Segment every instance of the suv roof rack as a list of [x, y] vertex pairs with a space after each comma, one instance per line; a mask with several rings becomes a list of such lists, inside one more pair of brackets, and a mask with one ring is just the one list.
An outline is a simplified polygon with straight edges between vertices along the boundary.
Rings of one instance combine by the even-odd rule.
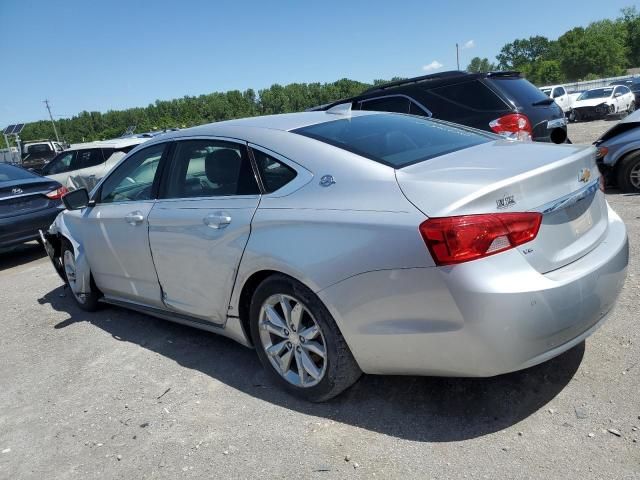
[[473, 76], [478, 77], [486, 76], [489, 77], [501, 77], [520, 76], [520, 72], [516, 71], [495, 71], [483, 73], [484, 72], [474, 72], [474, 73], [456, 70], [452, 70], [428, 75], [421, 76], [395, 81], [386, 83], [372, 87], [364, 91], [361, 95], [364, 94], [387, 89], [388, 88], [431, 80], [440, 80], [450, 78]]

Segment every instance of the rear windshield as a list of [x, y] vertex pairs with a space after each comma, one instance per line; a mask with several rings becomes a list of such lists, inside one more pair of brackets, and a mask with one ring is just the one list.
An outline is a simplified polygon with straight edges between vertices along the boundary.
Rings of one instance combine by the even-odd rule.
[[0, 182], [11, 181], [17, 180], [30, 179], [36, 176], [28, 171], [21, 168], [10, 165], [4, 164], [0, 164]]
[[26, 147], [27, 153], [33, 154], [34, 153], [49, 153], [53, 151], [49, 144], [34, 144], [32, 145], [27, 145]]
[[549, 98], [545, 94], [524, 78], [514, 77], [496, 77], [488, 79], [512, 100], [522, 106], [529, 106], [537, 102], [546, 100]]
[[435, 157], [491, 141], [493, 136], [473, 130], [451, 125], [445, 122], [408, 115], [396, 114], [375, 114], [345, 118], [301, 128], [293, 132], [327, 143], [386, 165], [397, 168], [424, 161]]

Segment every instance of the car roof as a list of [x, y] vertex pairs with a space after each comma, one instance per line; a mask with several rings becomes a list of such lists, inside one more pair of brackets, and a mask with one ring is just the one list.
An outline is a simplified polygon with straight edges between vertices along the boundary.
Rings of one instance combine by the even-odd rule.
[[121, 148], [129, 146], [136, 145], [143, 143], [149, 140], [149, 138], [120, 138], [101, 141], [88, 142], [82, 143], [73, 144], [66, 151], [70, 150], [74, 150], [96, 148]]
[[342, 118], [381, 114], [385, 112], [359, 111], [353, 111], [346, 114], [333, 113], [329, 111], [315, 111], [251, 117], [212, 123], [167, 133], [161, 136], [152, 138], [153, 143], [164, 141], [175, 138], [198, 136], [224, 136], [229, 135], [230, 131], [238, 131], [237, 126], [246, 129], [260, 129], [284, 131], [289, 131], [308, 126], [338, 120]]

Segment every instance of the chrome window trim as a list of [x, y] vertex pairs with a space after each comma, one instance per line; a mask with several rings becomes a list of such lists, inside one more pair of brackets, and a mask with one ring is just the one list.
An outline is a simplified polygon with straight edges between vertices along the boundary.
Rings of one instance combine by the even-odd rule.
[[427, 108], [423, 105], [407, 95], [401, 94], [393, 94], [391, 95], [382, 95], [377, 97], [373, 97], [362, 100], [358, 100], [359, 106], [361, 107], [363, 103], [364, 103], [376, 100], [384, 99], [388, 98], [397, 97], [405, 98], [425, 112], [430, 119], [434, 114]]

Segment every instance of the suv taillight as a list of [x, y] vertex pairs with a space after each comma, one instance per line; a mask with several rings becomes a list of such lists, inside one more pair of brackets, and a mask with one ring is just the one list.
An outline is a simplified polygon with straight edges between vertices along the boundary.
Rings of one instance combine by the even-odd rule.
[[518, 213], [486, 214], [435, 218], [431, 218], [423, 222], [419, 227], [420, 232], [434, 260], [437, 265], [447, 265], [456, 264], [478, 259], [504, 251], [533, 240], [537, 236], [542, 218], [541, 213], [531, 212]]
[[525, 141], [532, 141], [532, 132], [533, 134], [531, 123], [526, 115], [517, 113], [519, 114], [508, 114], [494, 120], [489, 123], [490, 128], [495, 132], [508, 138]]
[[61, 198], [64, 194], [68, 193], [68, 191], [66, 187], [62, 186], [58, 188], [47, 193], [46, 196], [50, 199], [56, 200]]

